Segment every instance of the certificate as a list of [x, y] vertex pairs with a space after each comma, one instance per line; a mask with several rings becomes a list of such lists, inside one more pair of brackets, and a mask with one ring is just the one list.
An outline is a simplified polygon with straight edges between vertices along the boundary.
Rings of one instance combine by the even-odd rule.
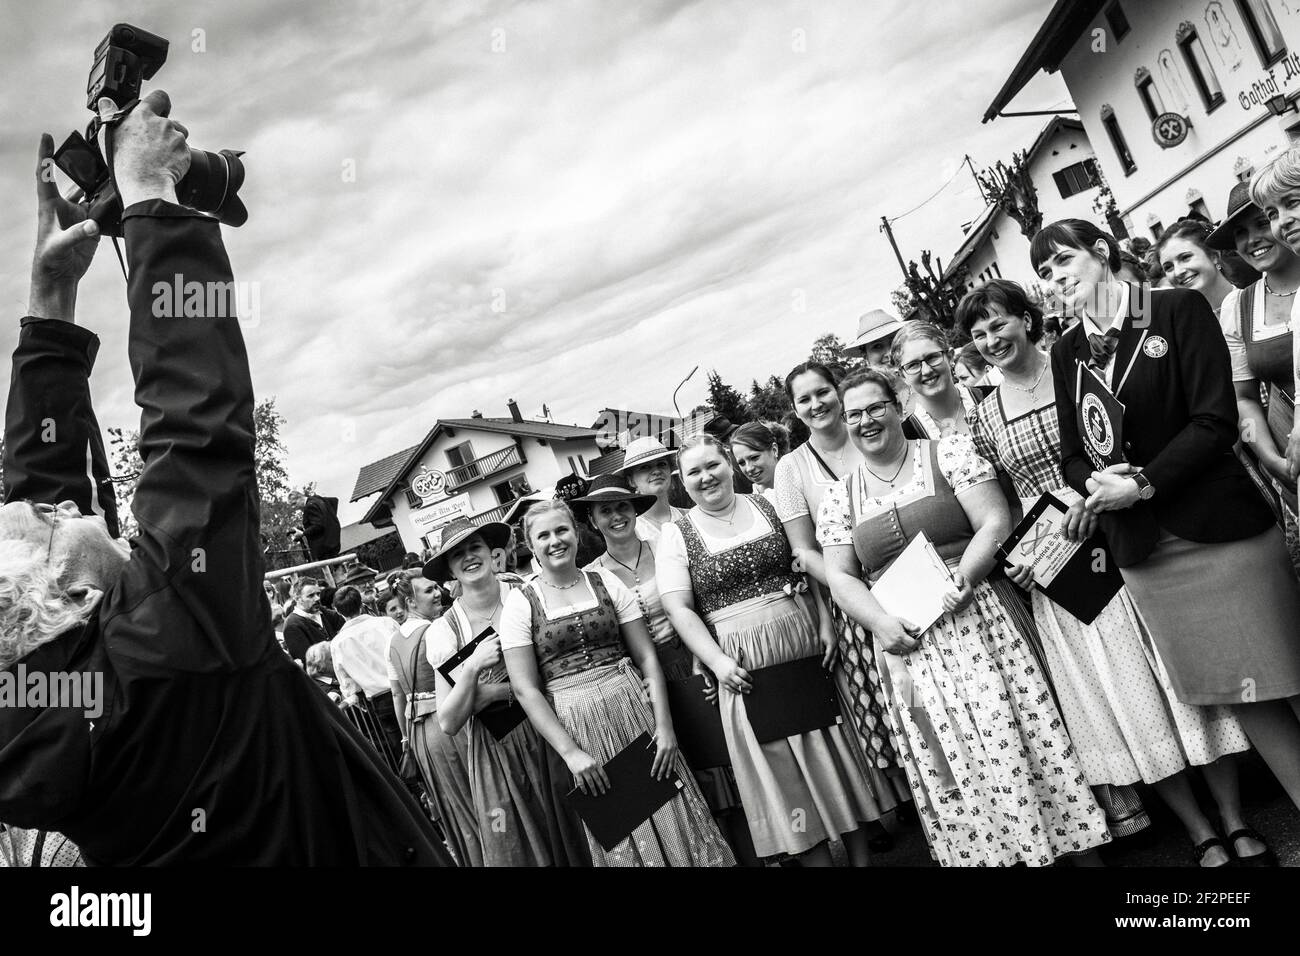
[[1082, 541], [1070, 541], [1064, 534], [1067, 506], [1051, 494], [1044, 494], [1033, 505], [1022, 520], [998, 549], [998, 556], [1007, 563], [1029, 567], [1033, 574], [1033, 583], [1051, 600], [1085, 624], [1091, 623], [1123, 586], [1122, 577], [1103, 539], [1097, 534]]

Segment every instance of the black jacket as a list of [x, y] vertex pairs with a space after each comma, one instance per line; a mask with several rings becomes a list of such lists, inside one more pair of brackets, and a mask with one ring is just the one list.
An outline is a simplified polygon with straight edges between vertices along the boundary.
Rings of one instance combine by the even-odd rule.
[[[276, 643], [264, 590], [253, 451], [253, 390], [239, 323], [234, 317], [158, 318], [152, 312], [156, 285], [167, 290], [173, 281], [230, 282], [231, 272], [216, 221], [160, 200], [134, 204], [124, 214], [131, 312], [129, 355], [142, 414], [141, 449], [144, 465], [132, 507], [140, 528], [130, 559], [87, 623], [37, 648], [21, 661], [31, 670], [103, 674], [104, 712], [94, 721], [69, 708], [0, 707], [0, 819], [18, 826], [61, 831], [81, 847], [88, 862], [102, 864], [452, 864], [418, 805], [367, 743]], [[63, 435], [96, 435], [88, 382], [97, 339], [72, 323], [27, 319], [14, 357], [4, 453], [8, 498], [55, 502], [69, 497], [88, 512], [98, 487], [86, 480], [87, 446], [95, 469], [103, 468], [102, 447], [91, 440], [43, 443], [30, 422], [52, 416]], [[111, 512], [111, 498], [99, 494], [99, 506]]]
[[[1103, 513], [1099, 521], [1118, 566], [1138, 564], [1152, 553], [1163, 529], [1189, 541], [1208, 543], [1238, 540], [1262, 533], [1272, 521], [1271, 513], [1234, 454], [1238, 420], [1227, 345], [1209, 303], [1198, 291], [1130, 286], [1129, 307], [1115, 356], [1112, 388], [1125, 407], [1122, 430], [1126, 460], [1142, 469], [1156, 491], [1153, 498], [1123, 510]], [[1063, 470], [1067, 484], [1084, 495], [1093, 469], [1077, 427], [1075, 391], [1077, 361], [1087, 362], [1090, 352], [1082, 321], [1059, 338], [1052, 351]]]
[[340, 524], [337, 517], [338, 499], [311, 494], [304, 505], [302, 516], [302, 524], [312, 560], [318, 561], [338, 556], [340, 549]]

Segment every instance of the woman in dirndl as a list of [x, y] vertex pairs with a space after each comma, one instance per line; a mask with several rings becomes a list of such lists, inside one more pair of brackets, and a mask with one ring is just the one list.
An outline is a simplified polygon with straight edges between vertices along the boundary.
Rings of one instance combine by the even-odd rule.
[[414, 758], [434, 817], [442, 829], [445, 842], [460, 866], [477, 867], [483, 866], [483, 846], [469, 780], [468, 740], [466, 733], [448, 734], [441, 729], [437, 714], [436, 672], [428, 661], [427, 640], [429, 626], [442, 614], [442, 589], [438, 583], [421, 576], [418, 569], [390, 579], [390, 585], [405, 596], [409, 615], [388, 646], [389, 677], [393, 690], [393, 705], [403, 733], [404, 753]]
[[[1226, 833], [1244, 830], [1236, 764], [1231, 755], [1249, 750], [1249, 742], [1235, 717], [1224, 706], [1191, 706], [1178, 701], [1126, 589], [1122, 589], [1091, 623], [1084, 623], [1037, 589], [1030, 596], [1047, 666], [1065, 723], [1099, 802], [1106, 809], [1105, 789], [1143, 782], [1152, 786], [1185, 826], [1198, 865], [1220, 867], [1233, 859], [1194, 798], [1187, 767], [1202, 766]], [[1050, 494], [1076, 512], [1084, 512], [1082, 496], [1066, 485], [1061, 470], [1059, 433], [1050, 360], [1035, 346], [1042, 332], [1043, 314], [1014, 282], [995, 278], [964, 296], [957, 309], [957, 325], [1003, 374], [1002, 384], [977, 408], [971, 435], [979, 454], [1011, 479], [1024, 511], [1030, 510], [1042, 494]], [[1252, 860], [1266, 849], [1241, 838], [1232, 854]], [[1033, 577], [1026, 567], [1013, 566], [1012, 576], [1028, 588]], [[1083, 534], [1091, 534], [1093, 521], [1085, 520]], [[1111, 823], [1113, 836], [1127, 835]]]
[[[851, 435], [864, 463], [824, 495], [817, 525], [836, 602], [874, 635], [880, 669], [890, 699], [890, 716], [934, 857], [945, 866], [1045, 866], [1068, 854], [1085, 854], [1085, 862], [1097, 862], [1091, 851], [1111, 838], [1038, 663], [998, 594], [984, 580], [994, 565], [996, 546], [1009, 532], [1009, 511], [990, 465], [978, 456], [968, 436], [954, 435], [937, 441], [905, 439], [901, 406], [891, 378], [873, 369], [851, 375], [839, 388]], [[921, 634], [913, 624], [883, 610], [870, 588], [917, 535], [923, 532], [951, 571], [954, 589], [942, 595], [945, 613]]]
[[615, 576], [605, 571], [582, 571], [578, 569], [576, 523], [568, 504], [556, 499], [534, 505], [524, 517], [524, 536], [538, 563], [538, 575], [506, 596], [501, 614], [501, 643], [512, 688], [538, 733], [561, 755], [578, 789], [589, 794], [604, 794], [610, 783], [602, 766], [644, 734], [652, 734], [655, 751], [651, 773], [662, 780], [676, 770], [680, 791], [621, 842], [607, 852], [588, 831], [588, 841], [594, 866], [734, 866], [735, 860], [677, 746], [663, 673], [635, 595]]
[[821, 640], [812, 599], [796, 590], [801, 580], [792, 570], [792, 553], [774, 508], [760, 495], [737, 495], [727, 447], [710, 435], [685, 440], [677, 455], [682, 481], [697, 507], [663, 531], [657, 556], [658, 582], [663, 602], [678, 633], [716, 680], [725, 740], [758, 857], [800, 856], [803, 866], [830, 866], [829, 840], [842, 839], [853, 866], [867, 866], [870, 858], [865, 824], [878, 819], [879, 813], [848, 734], [839, 724], [760, 744], [750, 724], [744, 697], [752, 688], [749, 671], [818, 656], [829, 668], [837, 648], [833, 637]]
[[[819, 621], [822, 641], [833, 640], [837, 647], [836, 681], [842, 708], [852, 731], [849, 742], [863, 767], [874, 805], [874, 817], [893, 811], [903, 822], [916, 822], [911, 795], [886, 717], [887, 706], [869, 634], [838, 607], [829, 593], [822, 552], [816, 538], [815, 520], [824, 492], [858, 466], [862, 460], [842, 419], [836, 374], [825, 365], [809, 362], [796, 367], [785, 377], [785, 388], [798, 420], [808, 428], [811, 437], [778, 461], [775, 473], [775, 508], [793, 552], [829, 614]], [[867, 825], [873, 852], [889, 850], [893, 839], [878, 822]]]
[[[431, 625], [426, 641], [428, 661], [436, 673], [439, 724], [446, 735], [467, 735], [469, 787], [477, 815], [485, 866], [591, 866], [583, 825], [564, 798], [571, 778], [563, 762], [525, 719], [499, 740], [478, 715], [486, 709], [508, 707], [514, 700], [502, 660], [499, 633], [501, 611], [510, 590], [523, 584], [519, 577], [495, 574], [494, 553], [510, 544], [510, 526], [496, 521], [476, 526], [464, 517], [443, 528], [440, 546], [423, 570], [427, 579], [458, 581], [461, 592], [446, 613]], [[480, 636], [482, 640], [468, 658], [454, 684], [439, 669]]]

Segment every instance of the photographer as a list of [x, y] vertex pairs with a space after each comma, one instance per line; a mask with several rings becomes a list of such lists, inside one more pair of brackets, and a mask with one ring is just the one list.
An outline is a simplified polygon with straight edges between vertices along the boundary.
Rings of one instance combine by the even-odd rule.
[[348, 723], [276, 645], [264, 592], [253, 452], [253, 390], [239, 324], [233, 315], [173, 318], [154, 316], [155, 287], [185, 281], [230, 283], [232, 276], [217, 221], [176, 204], [175, 185], [189, 165], [185, 128], [170, 120], [167, 95], [154, 91], [112, 130], [113, 164], [122, 201], [131, 313], [129, 356], [142, 416], [140, 451], [144, 466], [132, 506], [141, 531], [129, 547], [114, 539], [116, 516], [88, 383], [99, 339], [73, 323], [77, 284], [95, 252], [98, 228], [58, 195], [47, 168], [53, 142], [42, 137], [38, 175], [39, 214], [30, 306], [14, 356], [3, 457], [8, 500], [0, 509], [0, 668], [103, 677], [103, 713], [91, 721], [80, 708], [0, 706], [0, 818], [15, 826], [58, 830], [81, 847], [88, 862], [99, 864], [451, 864], [419, 807]]

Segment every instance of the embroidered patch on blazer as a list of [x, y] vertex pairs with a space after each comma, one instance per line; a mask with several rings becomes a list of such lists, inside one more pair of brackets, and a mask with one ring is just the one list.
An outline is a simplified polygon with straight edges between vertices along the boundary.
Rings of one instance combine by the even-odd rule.
[[1163, 337], [1156, 335], [1152, 335], [1147, 338], [1143, 345], [1143, 350], [1146, 355], [1152, 358], [1160, 358], [1167, 354], [1168, 350], [1168, 343]]

